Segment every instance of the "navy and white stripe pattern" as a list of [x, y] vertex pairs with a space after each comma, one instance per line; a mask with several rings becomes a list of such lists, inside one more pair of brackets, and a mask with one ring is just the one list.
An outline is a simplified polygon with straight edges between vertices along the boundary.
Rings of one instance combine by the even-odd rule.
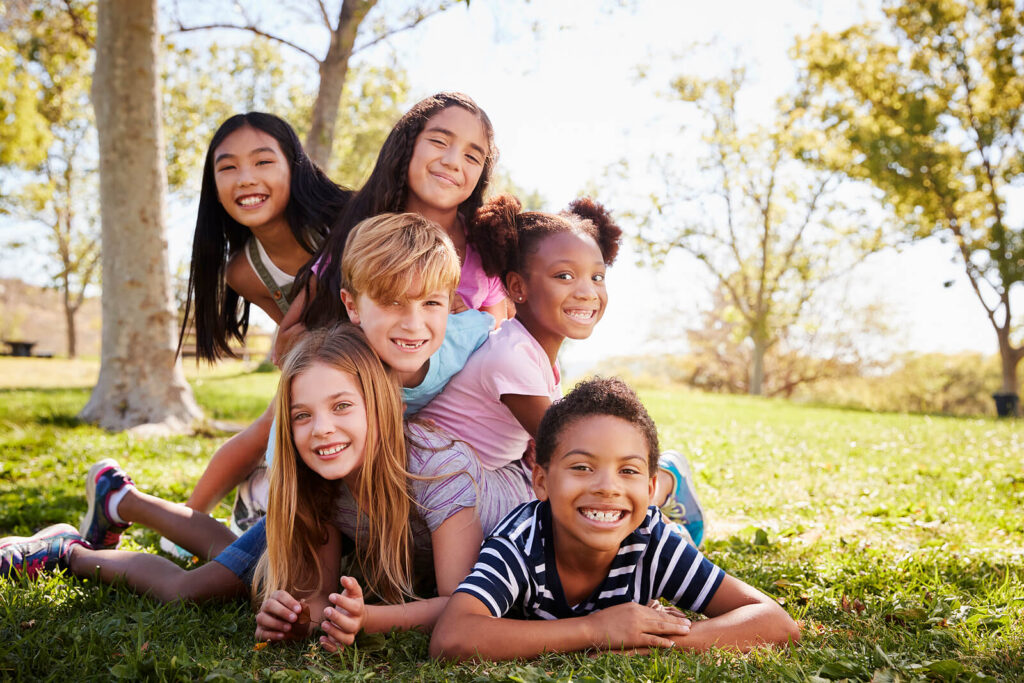
[[553, 554], [550, 507], [546, 502], [532, 501], [516, 508], [499, 524], [483, 546], [474, 569], [456, 591], [471, 594], [485, 604], [493, 616], [500, 617], [514, 610], [527, 618], [551, 619], [581, 616], [625, 602], [645, 603], [655, 598], [665, 598], [680, 608], [702, 612], [725, 576], [723, 571], [707, 559], [687, 540], [674, 523], [665, 521], [657, 507], [651, 506], [643, 523], [623, 541], [606, 578], [587, 600], [575, 606], [568, 605], [559, 580]]

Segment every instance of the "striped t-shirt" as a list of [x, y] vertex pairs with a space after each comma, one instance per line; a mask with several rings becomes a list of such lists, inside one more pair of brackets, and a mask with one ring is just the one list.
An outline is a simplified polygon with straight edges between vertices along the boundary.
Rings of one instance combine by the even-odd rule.
[[485, 604], [493, 616], [500, 617], [510, 612], [529, 619], [555, 619], [581, 616], [622, 603], [633, 602], [644, 604], [655, 598], [665, 598], [680, 608], [702, 612], [726, 575], [688, 542], [675, 524], [664, 520], [658, 508], [651, 506], [643, 523], [623, 541], [606, 578], [588, 599], [572, 607], [565, 600], [555, 563], [550, 507], [547, 502], [534, 501], [519, 506], [500, 523], [484, 544], [474, 569], [456, 591], [470, 594]]

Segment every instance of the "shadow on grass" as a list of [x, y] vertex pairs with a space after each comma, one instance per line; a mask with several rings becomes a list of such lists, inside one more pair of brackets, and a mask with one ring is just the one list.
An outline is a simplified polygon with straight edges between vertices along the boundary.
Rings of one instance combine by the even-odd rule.
[[0, 536], [14, 535], [21, 536], [30, 535], [44, 527], [63, 522], [78, 527], [79, 519], [87, 510], [84, 484], [79, 487], [60, 489], [48, 485], [25, 486], [16, 486], [0, 491]]

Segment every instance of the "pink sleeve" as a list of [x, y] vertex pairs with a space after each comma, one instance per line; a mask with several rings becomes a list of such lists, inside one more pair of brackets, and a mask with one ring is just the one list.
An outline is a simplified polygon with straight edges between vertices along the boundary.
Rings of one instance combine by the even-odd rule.
[[488, 288], [488, 292], [481, 304], [481, 308], [491, 306], [500, 302], [507, 298], [507, 294], [503, 285], [499, 277], [487, 278]]
[[548, 377], [551, 371], [546, 369], [547, 357], [539, 358], [540, 352], [526, 340], [516, 342], [492, 345], [488, 350], [486, 360], [481, 369], [481, 383], [487, 395], [499, 400], [501, 395], [510, 394], [530, 396], [550, 396]]

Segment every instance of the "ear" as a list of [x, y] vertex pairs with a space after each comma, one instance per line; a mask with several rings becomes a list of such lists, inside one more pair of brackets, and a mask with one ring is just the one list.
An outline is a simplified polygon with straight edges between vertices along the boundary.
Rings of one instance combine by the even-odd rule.
[[654, 498], [656, 490], [657, 480], [657, 468], [655, 468], [655, 472], [649, 479], [649, 496], [648, 494], [649, 505], [654, 504]]
[[356, 297], [345, 289], [340, 289], [340, 297], [348, 315], [350, 321], [354, 324], [359, 325], [360, 323], [358, 311], [356, 303]]
[[518, 272], [509, 272], [506, 277], [506, 288], [510, 297], [515, 304], [524, 303], [527, 299], [527, 288], [525, 280]]
[[536, 463], [533, 465], [532, 478], [533, 487], [538, 500], [542, 501], [547, 500], [548, 496], [547, 491], [547, 469]]

